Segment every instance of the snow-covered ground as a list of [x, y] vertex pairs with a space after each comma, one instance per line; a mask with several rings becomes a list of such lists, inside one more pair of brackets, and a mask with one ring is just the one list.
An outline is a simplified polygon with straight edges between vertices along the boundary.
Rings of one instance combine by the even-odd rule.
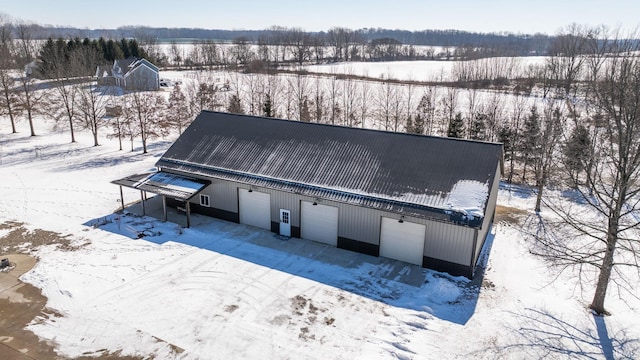
[[[346, 62], [330, 64], [304, 66], [304, 69], [312, 73], [339, 74], [351, 75], [369, 77], [379, 79], [386, 79], [408, 81], [451, 81], [455, 79], [453, 75], [455, 67], [459, 65], [457, 61], [426, 60], [422, 61], [402, 61], [380, 62]], [[545, 57], [520, 57], [518, 58], [508, 58], [516, 67], [515, 72], [520, 72], [532, 65], [539, 65], [544, 64]], [[501, 58], [494, 58], [490, 59], [476, 60], [480, 62], [494, 61]]]
[[[606, 306], [614, 315], [606, 318], [593, 317], [585, 308], [592, 295], [590, 286], [582, 290], [574, 278], [556, 277], [541, 260], [529, 254], [527, 245], [517, 227], [505, 221], [494, 226], [481, 261], [487, 267], [472, 281], [389, 260], [372, 257], [298, 239], [286, 241], [269, 232], [213, 219], [198, 218], [197, 225], [189, 229], [134, 214], [117, 217], [113, 212], [119, 207], [119, 188], [108, 181], [150, 169], [174, 139], [159, 140], [150, 145], [149, 153], [117, 151], [117, 140], [100, 139], [103, 145], [93, 148], [90, 134], [80, 134], [78, 143], [70, 144], [68, 134], [54, 131], [51, 123], [36, 121], [37, 137], [29, 137], [27, 122], [19, 123], [19, 134], [9, 134], [5, 122], [0, 129], [0, 223], [14, 219], [32, 227], [67, 234], [80, 249], [71, 252], [52, 245], [32, 250], [40, 262], [21, 279], [40, 288], [48, 299], [47, 307], [62, 315], [38, 318], [28, 328], [42, 338], [55, 342], [61, 355], [70, 357], [110, 352], [166, 359], [262, 358], [267, 359], [409, 359], [640, 358], [639, 299], [620, 299], [617, 291], [610, 291]], [[501, 190], [499, 205], [532, 210], [534, 199], [529, 193]], [[139, 192], [125, 189], [125, 202], [139, 199]], [[142, 232], [147, 235], [140, 240], [135, 234]]]

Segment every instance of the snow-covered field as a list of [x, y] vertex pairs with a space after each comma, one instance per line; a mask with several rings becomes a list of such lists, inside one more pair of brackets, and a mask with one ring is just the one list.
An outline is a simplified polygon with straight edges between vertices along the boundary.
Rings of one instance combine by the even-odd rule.
[[[264, 359], [462, 359], [589, 358], [640, 358], [639, 299], [620, 299], [617, 291], [611, 291], [606, 304], [613, 316], [603, 318], [595, 317], [585, 309], [592, 295], [591, 283], [582, 290], [574, 278], [555, 276], [540, 259], [533, 257], [517, 227], [505, 221], [495, 225], [482, 258], [486, 268], [472, 281], [389, 260], [371, 257], [298, 239], [284, 240], [268, 232], [213, 219], [198, 218], [197, 225], [189, 229], [147, 217], [112, 214], [119, 206], [119, 188], [108, 181], [150, 169], [174, 139], [159, 140], [151, 144], [149, 153], [118, 151], [117, 140], [100, 139], [103, 145], [93, 148], [90, 134], [80, 134], [78, 143], [70, 144], [68, 134], [54, 131], [51, 123], [36, 121], [37, 137], [29, 137], [27, 122], [20, 122], [18, 134], [10, 134], [4, 121], [0, 130], [0, 223], [11, 220], [24, 222], [28, 228], [55, 231], [69, 236], [80, 249], [68, 252], [53, 245], [32, 249], [40, 262], [21, 279], [40, 288], [48, 299], [47, 307], [62, 315], [36, 319], [28, 328], [42, 338], [56, 343], [59, 354], [70, 357], [120, 351], [124, 355], [171, 359], [259, 358]], [[528, 193], [500, 191], [499, 205], [532, 210], [534, 199]], [[124, 190], [126, 202], [139, 198], [139, 192]], [[137, 240], [136, 233], [145, 230], [146, 237]]]
[[[402, 61], [380, 62], [345, 62], [341, 63], [305, 66], [304, 69], [312, 73], [339, 74], [351, 75], [369, 77], [379, 79], [386, 79], [408, 81], [450, 81], [454, 80], [453, 72], [458, 63], [457, 61], [424, 60], [426, 61]], [[515, 71], [520, 72], [532, 65], [539, 65], [544, 64], [545, 57], [520, 57], [518, 58], [509, 58], [516, 67]], [[493, 61], [500, 58], [478, 60], [483, 62]]]

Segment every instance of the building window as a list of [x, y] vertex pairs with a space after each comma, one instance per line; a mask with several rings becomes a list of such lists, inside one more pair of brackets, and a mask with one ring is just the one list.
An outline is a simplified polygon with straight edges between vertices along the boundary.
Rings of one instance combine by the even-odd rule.
[[209, 195], [200, 194], [200, 204], [201, 206], [210, 207], [210, 199]]

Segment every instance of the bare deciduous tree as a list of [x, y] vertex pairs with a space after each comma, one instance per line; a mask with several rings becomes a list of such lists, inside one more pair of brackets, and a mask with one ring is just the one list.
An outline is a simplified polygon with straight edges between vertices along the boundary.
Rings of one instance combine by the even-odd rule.
[[512, 100], [510, 121], [508, 125], [511, 131], [510, 141], [510, 145], [508, 149], [505, 149], [508, 151], [509, 169], [507, 180], [510, 184], [512, 182], [515, 168], [516, 152], [519, 146], [518, 142], [522, 140], [520, 134], [523, 116], [527, 107], [527, 97], [526, 97], [519, 94]]
[[105, 114], [105, 106], [109, 98], [107, 93], [103, 93], [106, 89], [98, 86], [94, 83], [89, 84], [84, 86], [78, 87], [79, 107], [81, 122], [83, 126], [91, 131], [94, 141], [94, 146], [99, 146], [99, 131], [106, 123], [103, 117]]
[[370, 92], [371, 94], [370, 86], [370, 82], [366, 81], [360, 81], [360, 95], [359, 93], [360, 100], [360, 109], [361, 125], [363, 128], [367, 127], [367, 122], [369, 114], [369, 110], [371, 105], [370, 100]]
[[312, 42], [311, 35], [307, 32], [302, 29], [298, 28], [293, 28], [288, 31], [289, 46], [291, 47], [294, 59], [298, 64], [298, 65], [302, 65], [311, 58], [312, 54], [311, 53]]
[[119, 150], [123, 150], [122, 139], [126, 136], [128, 136], [126, 121], [125, 117], [123, 115], [122, 107], [122, 102], [114, 95], [110, 96], [107, 104], [105, 104], [105, 118], [109, 126], [113, 131], [113, 132], [107, 135], [107, 138], [111, 139], [115, 137], [118, 139], [119, 145]]
[[143, 153], [147, 153], [147, 143], [149, 139], [153, 139], [167, 134], [169, 127], [166, 123], [162, 109], [165, 109], [165, 100], [160, 94], [148, 92], [134, 92], [126, 95], [125, 100], [124, 112], [126, 117], [135, 125], [135, 131], [142, 141]]
[[11, 20], [7, 15], [0, 13], [0, 100], [0, 114], [8, 116], [11, 124], [12, 133], [16, 133], [16, 115], [17, 95], [15, 89], [16, 79], [12, 73], [12, 69], [15, 65], [13, 55], [13, 43], [12, 34], [13, 24]]
[[332, 124], [336, 124], [336, 120], [337, 120], [341, 111], [339, 105], [338, 101], [340, 96], [340, 92], [338, 80], [336, 76], [332, 76], [329, 80], [329, 87], [328, 92], [329, 100], [328, 98], [330, 108], [329, 115], [329, 122]]
[[[637, 292], [628, 277], [629, 272], [618, 270], [633, 268], [632, 274], [640, 275], [640, 245], [638, 229], [640, 222], [637, 214], [640, 206], [640, 113], [637, 108], [640, 103], [640, 55], [637, 41], [633, 40], [637, 36], [624, 36], [614, 40], [620, 52], [608, 55], [607, 64], [599, 73], [589, 77], [594, 80], [590, 84], [589, 97], [584, 99], [591, 112], [602, 114], [602, 121], [594, 122], [590, 131], [593, 138], [588, 156], [577, 161], [584, 161], [582, 176], [565, 176], [575, 193], [575, 201], [568, 201], [560, 197], [549, 197], [544, 199], [545, 203], [561, 219], [551, 227], [546, 225], [537, 237], [541, 254], [552, 260], [564, 269], [579, 269], [579, 274], [595, 281], [595, 291], [589, 307], [598, 314], [607, 314], [604, 304], [610, 282], [617, 284], [619, 292], [626, 289], [628, 295], [638, 297]], [[589, 272], [593, 268], [595, 273]]]
[[20, 63], [24, 63], [25, 64], [35, 59], [37, 51], [37, 42], [33, 39], [36, 31], [37, 25], [18, 20], [14, 25], [17, 43], [17, 55]]
[[37, 85], [35, 83], [34, 79], [23, 75], [19, 80], [20, 91], [20, 96], [17, 97], [17, 108], [21, 113], [26, 114], [29, 124], [31, 136], [36, 136], [34, 124], [34, 116], [38, 114], [42, 110], [43, 100], [45, 93], [42, 91], [38, 91]]
[[[269, 74], [264, 82], [264, 90], [263, 97], [266, 98], [267, 96], [271, 104], [271, 117], [278, 117], [278, 110], [281, 100], [281, 94], [283, 86], [282, 78], [276, 74]], [[263, 103], [266, 101], [263, 99]]]
[[208, 67], [211, 71], [219, 62], [218, 48], [217, 44], [211, 40], [205, 40], [199, 44], [200, 53], [203, 59], [204, 65]]
[[170, 125], [178, 130], [179, 134], [181, 134], [184, 128], [188, 126], [192, 119], [193, 115], [190, 110], [188, 101], [179, 84], [176, 84], [173, 88], [169, 96], [167, 104], [166, 120]]
[[427, 86], [424, 91], [424, 93], [419, 102], [416, 111], [418, 117], [419, 115], [424, 124], [424, 131], [426, 135], [430, 135], [435, 134], [434, 125], [435, 127], [437, 97], [436, 99], [436, 91], [435, 87], [431, 86]]
[[76, 105], [80, 84], [87, 81], [87, 73], [92, 70], [95, 71], [99, 56], [95, 50], [84, 48], [79, 48], [72, 51], [65, 55], [61, 50], [65, 47], [64, 43], [60, 38], [58, 46], [52, 48], [48, 46], [49, 53], [45, 55], [48, 61], [48, 65], [46, 71], [43, 75], [53, 80], [55, 91], [55, 95], [49, 98], [49, 105], [52, 107], [50, 113], [58, 123], [65, 122], [70, 132], [71, 142], [75, 142], [75, 136], [74, 123], [76, 120]]
[[325, 92], [323, 88], [323, 81], [321, 77], [315, 77], [313, 85], [313, 102], [314, 100], [313, 118], [315, 122], [320, 123], [324, 122], [325, 117], [327, 112], [326, 109], [326, 105]]
[[380, 128], [386, 131], [391, 130], [392, 123], [394, 99], [396, 98], [396, 90], [394, 86], [389, 82], [380, 82], [379, 85], [376, 98], [377, 120]]
[[0, 114], [8, 116], [11, 123], [12, 133], [16, 133], [16, 120], [18, 113], [17, 104], [18, 106], [18, 98], [15, 89], [16, 79], [11, 75], [11, 70], [0, 66], [0, 92], [2, 93], [0, 97]]
[[178, 69], [180, 69], [183, 61], [182, 51], [175, 40], [171, 41], [169, 49], [170, 56], [170, 60], [173, 65], [178, 67]]
[[554, 165], [561, 136], [561, 131], [565, 122], [564, 120], [565, 116], [562, 111], [560, 105], [553, 102], [548, 102], [543, 110], [541, 118], [540, 134], [540, 138], [539, 146], [535, 148], [536, 153], [533, 161], [533, 165], [536, 182], [537, 193], [535, 207], [535, 212], [540, 212], [542, 199], [544, 190], [548, 183], [549, 178], [554, 169]]
[[357, 126], [359, 121], [357, 114], [357, 103], [358, 99], [357, 86], [354, 80], [348, 77], [348, 78], [342, 81], [342, 98], [343, 120], [343, 124], [350, 127]]
[[454, 122], [455, 115], [458, 113], [458, 109], [459, 97], [460, 89], [456, 87], [447, 87], [445, 91], [444, 96], [440, 99], [442, 108], [441, 107], [442, 114], [441, 118], [442, 118], [441, 124], [439, 124], [439, 133], [444, 134], [447, 128], [447, 125]]
[[231, 50], [236, 64], [242, 65], [246, 65], [253, 57], [253, 53], [250, 41], [247, 37], [241, 36], [233, 39], [233, 46]]

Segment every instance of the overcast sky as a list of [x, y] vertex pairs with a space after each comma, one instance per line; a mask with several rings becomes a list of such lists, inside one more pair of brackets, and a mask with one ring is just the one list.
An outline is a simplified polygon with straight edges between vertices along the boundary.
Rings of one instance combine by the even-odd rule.
[[34, 22], [42, 25], [69, 26], [92, 29], [115, 28], [126, 25], [142, 25], [154, 27], [181, 27], [215, 29], [264, 29], [274, 25], [302, 28], [309, 31], [327, 30], [336, 26], [354, 29], [365, 28], [380, 28], [414, 30], [435, 29], [453, 29], [480, 32], [544, 33], [555, 34], [559, 28], [575, 23], [582, 25], [606, 25], [628, 31], [636, 29], [640, 23], [640, 0], [367, 0], [290, 0], [134, 0], [113, 2], [88, 0], [1, 0], [0, 11], [15, 19]]

